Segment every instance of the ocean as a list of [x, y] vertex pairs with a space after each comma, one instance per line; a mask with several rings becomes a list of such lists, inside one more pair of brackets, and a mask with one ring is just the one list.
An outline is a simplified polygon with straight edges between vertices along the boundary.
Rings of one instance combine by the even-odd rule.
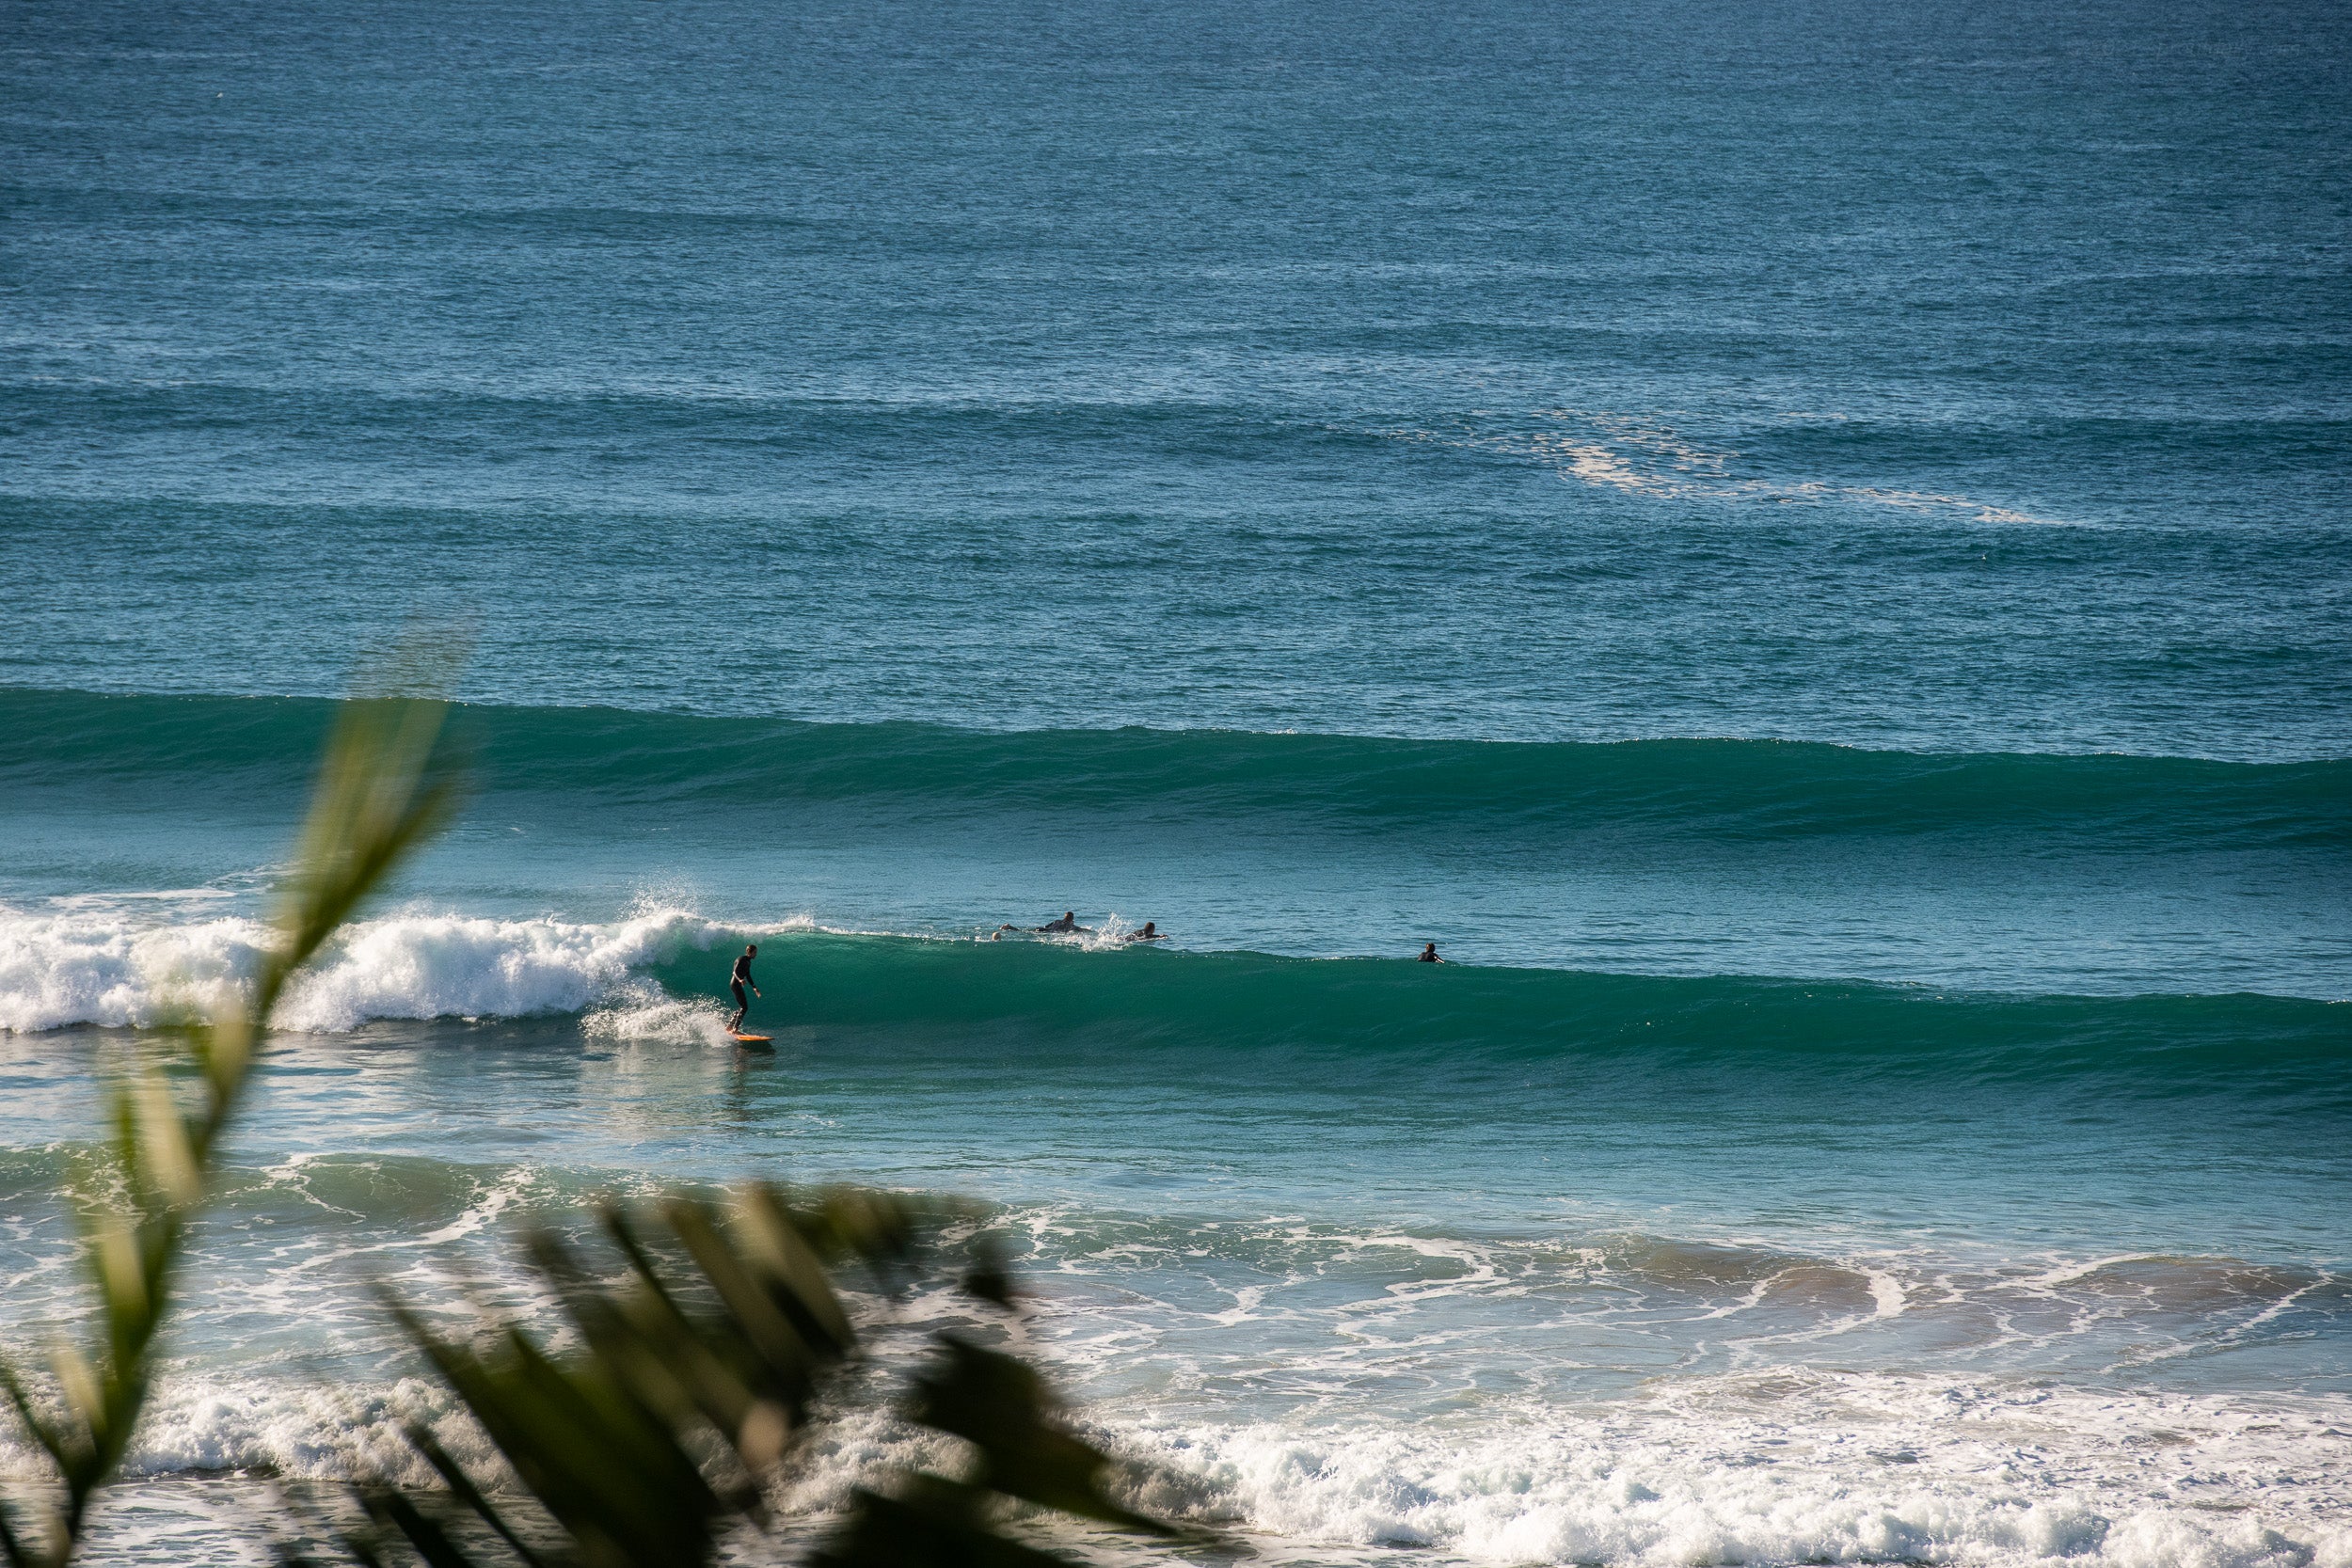
[[[1564, 2], [1028, 3], [88, 0], [0, 10], [0, 1347], [37, 1349], [84, 1301], [69, 1205], [108, 1065], [241, 992], [334, 707], [365, 658], [420, 628], [466, 650], [450, 736], [470, 781], [464, 815], [294, 990], [197, 1253], [161, 1395], [87, 1561], [261, 1564], [271, 1478], [330, 1481], [399, 1459], [398, 1419], [440, 1399], [370, 1293], [378, 1279], [453, 1315], [473, 1293], [561, 1332], [513, 1270], [514, 1231], [600, 1195], [755, 1174], [962, 1195], [1036, 1291], [1023, 1337], [1092, 1436], [1153, 1474], [1148, 1503], [1232, 1529], [1276, 1564], [2083, 1563], [2089, 1568], [2352, 1568], [2352, 15], [2329, 5]], [[874, 1422], [812, 1453], [791, 1530], [921, 1441]], [[725, 1039], [727, 963], [753, 941], [771, 1057]], [[0, 1483], [37, 1473], [20, 1433], [0, 1427]], [[996, 940], [1073, 909], [1089, 932]], [[1149, 1557], [1072, 1534], [1090, 1560]]]

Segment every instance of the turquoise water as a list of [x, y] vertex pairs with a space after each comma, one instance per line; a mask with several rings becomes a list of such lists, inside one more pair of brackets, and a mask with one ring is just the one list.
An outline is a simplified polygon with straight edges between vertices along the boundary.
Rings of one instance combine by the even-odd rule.
[[[471, 637], [453, 734], [474, 780], [465, 818], [295, 992], [200, 1260], [168, 1387], [94, 1561], [253, 1561], [258, 1469], [332, 1478], [391, 1453], [395, 1412], [436, 1408], [366, 1292], [372, 1275], [456, 1310], [455, 1267], [522, 1309], [499, 1238], [592, 1192], [756, 1171], [958, 1190], [984, 1203], [1041, 1289], [1032, 1334], [1105, 1443], [1185, 1479], [1161, 1503], [1229, 1521], [1280, 1562], [2088, 1561], [2118, 1568], [2346, 1568], [2352, 1547], [2352, 556], [2351, 25], [2335, 8], [2015, 7], [893, 5], [854, 11], [691, 5], [199, 4], [13, 9], [0, 43], [0, 1327], [40, 1333], [75, 1299], [64, 1180], [109, 1056], [241, 986], [334, 696], [360, 656], [424, 616]], [[739, 1057], [719, 1030], [727, 957], [755, 939], [773, 1058]], [[807, 1517], [900, 1433], [821, 1454]], [[1073, 908], [1092, 935], [988, 940]]]

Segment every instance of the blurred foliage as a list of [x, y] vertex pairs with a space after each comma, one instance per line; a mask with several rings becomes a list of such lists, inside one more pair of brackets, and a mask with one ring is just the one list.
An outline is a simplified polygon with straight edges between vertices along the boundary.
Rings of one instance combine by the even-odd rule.
[[[380, 1477], [359, 1482], [338, 1518], [315, 1504], [302, 1510], [304, 1544], [280, 1539], [279, 1560], [291, 1568], [333, 1561], [444, 1568], [682, 1568], [710, 1562], [730, 1535], [768, 1525], [770, 1488], [793, 1477], [826, 1389], [859, 1354], [859, 1338], [834, 1283], [834, 1272], [854, 1264], [889, 1289], [943, 1270], [942, 1210], [892, 1195], [837, 1188], [799, 1205], [774, 1185], [739, 1185], [723, 1208], [702, 1196], [673, 1196], [644, 1210], [607, 1205], [596, 1215], [610, 1257], [591, 1258], [546, 1227], [526, 1234], [521, 1250], [530, 1272], [564, 1305], [578, 1344], [554, 1354], [511, 1323], [483, 1323], [467, 1345], [453, 1343], [393, 1296], [387, 1304], [499, 1455], [496, 1476], [471, 1474], [421, 1425], [407, 1434], [443, 1484], [405, 1490]], [[1107, 1490], [1113, 1461], [1066, 1429], [1045, 1380], [1017, 1357], [944, 1331], [898, 1415], [965, 1443], [964, 1475], [904, 1474], [882, 1490], [857, 1489], [845, 1518], [805, 1560], [831, 1568], [878, 1568], [883, 1564], [1056, 1564], [1064, 1561], [1007, 1531], [1010, 1504], [1055, 1510], [1123, 1530], [1206, 1542], [1121, 1506]], [[1008, 1275], [985, 1243], [957, 1284], [972, 1299], [1011, 1310]]]
[[[13, 1360], [0, 1360], [0, 1390], [54, 1470], [52, 1484], [15, 1510], [0, 1503], [0, 1551], [14, 1568], [57, 1568], [73, 1558], [87, 1532], [92, 1502], [118, 1469], [152, 1387], [154, 1341], [172, 1307], [189, 1224], [207, 1197], [221, 1139], [239, 1109], [267, 1020], [289, 982], [403, 859], [446, 823], [455, 799], [455, 782], [433, 761], [446, 706], [434, 699], [386, 696], [346, 703], [328, 748], [275, 922], [276, 941], [264, 951], [244, 1007], [203, 1027], [176, 1031], [185, 1057], [152, 1056], [116, 1076], [106, 1094], [111, 1140], [100, 1157], [100, 1193], [87, 1196], [77, 1214], [97, 1300], [93, 1323], [81, 1345], [60, 1340], [50, 1350], [51, 1388], [40, 1391]], [[411, 657], [394, 677], [408, 686], [430, 681], [444, 661]]]
[[[858, 1353], [858, 1337], [834, 1284], [836, 1270], [855, 1266], [892, 1285], [943, 1264], [943, 1212], [885, 1194], [838, 1189], [799, 1205], [774, 1186], [745, 1184], [723, 1209], [706, 1196], [675, 1196], [640, 1212], [609, 1206], [596, 1216], [612, 1255], [599, 1267], [550, 1229], [524, 1238], [526, 1264], [565, 1307], [580, 1343], [559, 1356], [507, 1323], [454, 1343], [389, 1292], [385, 1303], [501, 1457], [498, 1475], [474, 1476], [421, 1424], [406, 1436], [440, 1484], [410, 1489], [373, 1476], [276, 1542], [280, 1560], [463, 1568], [679, 1568], [711, 1561], [728, 1534], [766, 1524], [768, 1485], [788, 1475], [819, 1395]], [[430, 697], [386, 695], [346, 702], [327, 750], [274, 927], [243, 1007], [204, 1026], [163, 1032], [179, 1044], [116, 1075], [106, 1093], [111, 1136], [78, 1213], [97, 1302], [83, 1343], [53, 1345], [46, 1386], [0, 1358], [0, 1388], [53, 1472], [0, 1512], [0, 1554], [10, 1568], [64, 1568], [87, 1542], [95, 1500], [117, 1475], [153, 1386], [155, 1341], [173, 1307], [190, 1224], [208, 1197], [222, 1141], [246, 1094], [269, 1017], [288, 985], [402, 862], [450, 819], [456, 781], [436, 759], [446, 705]], [[909, 1475], [883, 1491], [858, 1490], [844, 1521], [808, 1560], [829, 1568], [1060, 1562], [1005, 1530], [1008, 1504], [1027, 1504], [1166, 1538], [1181, 1533], [1122, 1507], [1104, 1490], [1111, 1461], [1064, 1428], [1044, 1380], [1016, 1357], [945, 1333], [899, 1414], [969, 1446], [967, 1475]], [[969, 1242], [958, 1285], [972, 1299], [1012, 1310], [1014, 1286], [998, 1256]], [[415, 650], [378, 672], [378, 690], [441, 689], [454, 659]]]

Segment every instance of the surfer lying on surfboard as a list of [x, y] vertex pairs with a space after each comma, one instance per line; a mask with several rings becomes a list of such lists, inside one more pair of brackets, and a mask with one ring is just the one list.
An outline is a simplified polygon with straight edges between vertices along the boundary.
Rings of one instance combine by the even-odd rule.
[[1075, 920], [1074, 911], [1067, 911], [1060, 918], [1037, 927], [1021, 927], [1009, 923], [998, 927], [998, 932], [1020, 931], [1034, 934], [1092, 934], [1092, 928], [1081, 926]]
[[[1005, 932], [1029, 934], [1095, 934], [1094, 928], [1078, 925], [1073, 911], [1066, 911], [1060, 918], [1040, 927], [1023, 927], [1008, 923], [1000, 926], [989, 940], [1000, 940]], [[1124, 933], [1112, 933], [1121, 942], [1156, 942], [1168, 940], [1168, 934], [1159, 930], [1154, 922], [1147, 921], [1139, 930]]]

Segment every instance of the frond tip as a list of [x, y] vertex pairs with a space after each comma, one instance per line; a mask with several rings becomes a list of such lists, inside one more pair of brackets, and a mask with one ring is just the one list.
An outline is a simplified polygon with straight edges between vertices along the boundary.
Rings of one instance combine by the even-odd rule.
[[[189, 1037], [204, 1087], [198, 1109], [184, 1113], [158, 1062], [149, 1061], [115, 1080], [106, 1098], [112, 1138], [102, 1160], [113, 1197], [88, 1206], [83, 1238], [96, 1298], [86, 1348], [60, 1342], [49, 1357], [60, 1415], [46, 1416], [11, 1366], [0, 1360], [0, 1393], [54, 1466], [58, 1506], [36, 1509], [29, 1527], [0, 1505], [0, 1555], [12, 1567], [64, 1568], [82, 1543], [94, 1497], [114, 1479], [152, 1387], [154, 1343], [171, 1308], [188, 1224], [208, 1197], [219, 1146], [249, 1079], [261, 1033], [287, 984], [405, 857], [447, 822], [456, 801], [455, 780], [436, 760], [446, 705], [436, 698], [385, 696], [346, 703], [330, 739], [278, 918], [276, 941], [262, 958], [246, 1005]], [[401, 665], [404, 687], [449, 664], [408, 657]]]

